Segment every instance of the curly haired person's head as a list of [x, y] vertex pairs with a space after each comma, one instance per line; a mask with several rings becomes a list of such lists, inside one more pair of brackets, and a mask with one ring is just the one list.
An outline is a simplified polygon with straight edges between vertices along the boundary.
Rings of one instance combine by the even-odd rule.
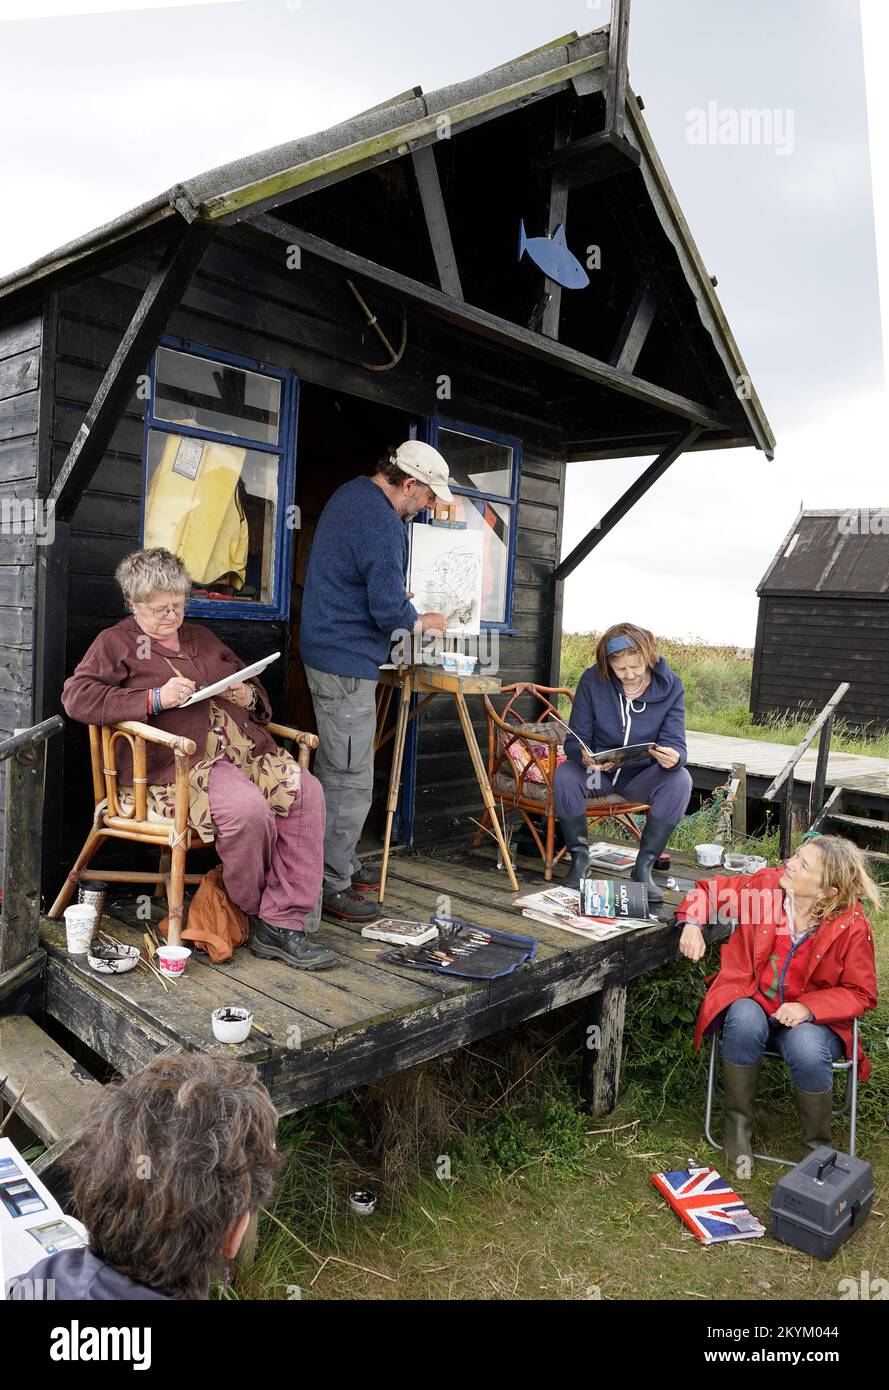
[[275, 1148], [277, 1117], [268, 1092], [253, 1067], [196, 1053], [160, 1057], [134, 1076], [104, 1087], [67, 1159], [77, 1214], [88, 1229], [91, 1253], [132, 1280], [177, 1299], [204, 1299], [222, 1266], [234, 1233], [271, 1197], [282, 1161]]

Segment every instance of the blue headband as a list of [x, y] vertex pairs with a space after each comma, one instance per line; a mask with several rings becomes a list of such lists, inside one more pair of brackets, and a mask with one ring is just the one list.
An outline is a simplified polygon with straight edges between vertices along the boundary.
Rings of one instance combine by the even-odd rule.
[[621, 635], [612, 637], [606, 644], [605, 649], [606, 655], [612, 655], [620, 651], [627, 649], [631, 649], [635, 650], [635, 644], [628, 637]]

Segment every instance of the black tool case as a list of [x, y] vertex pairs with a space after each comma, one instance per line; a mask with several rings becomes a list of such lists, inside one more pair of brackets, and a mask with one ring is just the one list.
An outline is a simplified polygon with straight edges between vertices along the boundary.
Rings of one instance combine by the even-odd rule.
[[772, 1234], [780, 1241], [823, 1260], [828, 1260], [863, 1224], [870, 1213], [875, 1193], [872, 1168], [867, 1162], [822, 1145], [781, 1178], [774, 1187], [769, 1209]]

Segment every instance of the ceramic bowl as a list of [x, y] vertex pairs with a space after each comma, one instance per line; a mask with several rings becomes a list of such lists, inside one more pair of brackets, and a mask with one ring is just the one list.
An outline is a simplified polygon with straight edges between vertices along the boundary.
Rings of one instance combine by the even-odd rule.
[[136, 947], [130, 946], [113, 947], [109, 946], [91, 946], [88, 955], [88, 962], [91, 968], [99, 973], [116, 974], [125, 973], [135, 968], [140, 958], [140, 952]]

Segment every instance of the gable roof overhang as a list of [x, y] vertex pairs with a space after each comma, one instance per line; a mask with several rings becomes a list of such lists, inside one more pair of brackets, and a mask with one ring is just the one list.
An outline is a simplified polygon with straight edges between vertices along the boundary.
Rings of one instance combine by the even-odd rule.
[[[121, 249], [158, 234], [164, 224], [200, 221], [212, 225], [255, 221], [267, 210], [440, 140], [442, 129], [453, 135], [569, 88], [581, 97], [604, 89], [608, 78], [608, 27], [578, 37], [574, 32], [467, 81], [426, 94], [415, 87], [334, 127], [231, 162], [187, 180], [14, 273], [0, 279], [0, 314], [16, 300], [42, 293], [44, 288], [72, 274], [82, 274], [114, 247]], [[756, 444], [770, 459], [774, 452], [774, 436], [715, 291], [656, 150], [634, 93], [627, 87], [623, 136], [638, 153], [647, 192], [664, 234], [671, 242], [695, 301], [697, 311], [732, 385], [745, 383], [736, 393], [749, 434], [697, 442], [700, 448]], [[650, 452], [628, 439], [623, 446], [606, 454]], [[540, 333], [540, 352], [560, 346]], [[465, 301], [453, 299], [454, 309], [466, 310]], [[574, 457], [597, 457], [592, 451]]]

